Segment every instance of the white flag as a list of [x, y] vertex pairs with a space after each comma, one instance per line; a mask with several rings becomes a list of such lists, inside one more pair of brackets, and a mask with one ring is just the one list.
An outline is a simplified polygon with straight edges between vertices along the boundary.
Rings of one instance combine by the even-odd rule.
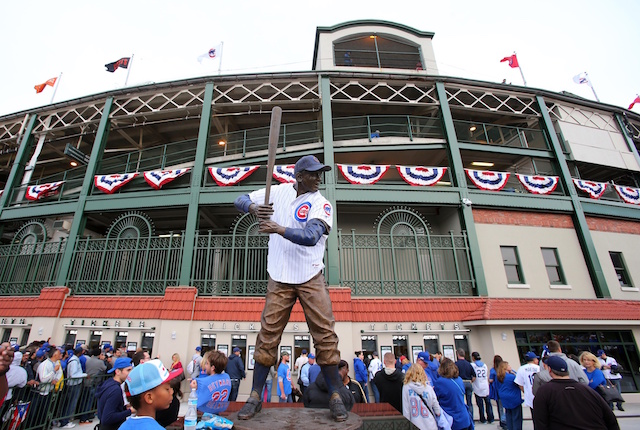
[[590, 81], [586, 73], [586, 72], [582, 73], [581, 73], [573, 77], [574, 82], [578, 84], [586, 84], [591, 87], [592, 86]]
[[203, 60], [215, 60], [220, 58], [222, 53], [222, 44], [219, 44], [210, 49], [205, 53], [197, 57], [198, 62], [202, 65]]

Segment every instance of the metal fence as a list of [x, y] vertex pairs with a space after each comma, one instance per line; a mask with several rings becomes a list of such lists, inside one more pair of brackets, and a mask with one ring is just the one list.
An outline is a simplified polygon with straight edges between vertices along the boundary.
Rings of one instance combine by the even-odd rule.
[[1, 422], [0, 430], [13, 430], [18, 429], [22, 430], [51, 429], [54, 421], [65, 424], [69, 421], [76, 419], [85, 420], [93, 420], [97, 409], [97, 401], [95, 397], [96, 388], [105, 380], [113, 376], [104, 374], [88, 378], [65, 378], [63, 384], [57, 386], [53, 384], [40, 384], [36, 386], [28, 385], [22, 388], [14, 388], [11, 399], [5, 401], [2, 407], [0, 418]]
[[0, 295], [38, 295], [42, 288], [53, 285], [57, 276], [65, 247], [66, 242], [62, 241], [50, 242], [27, 243], [23, 242], [0, 246]]

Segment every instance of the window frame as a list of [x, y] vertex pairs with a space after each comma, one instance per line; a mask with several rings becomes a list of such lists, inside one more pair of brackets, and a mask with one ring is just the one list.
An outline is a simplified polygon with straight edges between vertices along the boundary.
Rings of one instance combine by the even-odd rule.
[[[555, 268], [559, 279], [559, 281], [553, 281], [549, 278], [550, 285], [567, 285], [566, 279], [559, 256], [557, 248], [545, 247], [540, 247], [545, 267], [548, 277], [549, 277], [549, 268]], [[548, 265], [544, 255], [545, 250], [551, 251], [555, 259], [556, 266]]]
[[[505, 274], [507, 278], [507, 283], [511, 285], [522, 285], [526, 284], [518, 251], [517, 246], [505, 245], [501, 245], [500, 247], [503, 266], [505, 270]], [[507, 261], [505, 260], [503, 251], [507, 249], [513, 250], [514, 256], [516, 261], [515, 264], [507, 264]], [[514, 282], [509, 277], [509, 272], [507, 271], [507, 267], [515, 267], [518, 276], [518, 280]]]
[[[614, 251], [609, 251], [609, 254], [612, 264], [614, 270], [618, 279], [619, 284], [621, 288], [634, 288], [628, 269], [627, 269], [623, 254], [622, 252]], [[614, 258], [614, 254], [619, 260], [622, 267], [617, 267]], [[624, 280], [621, 280], [621, 276], [626, 279], [626, 283], [623, 283]]]

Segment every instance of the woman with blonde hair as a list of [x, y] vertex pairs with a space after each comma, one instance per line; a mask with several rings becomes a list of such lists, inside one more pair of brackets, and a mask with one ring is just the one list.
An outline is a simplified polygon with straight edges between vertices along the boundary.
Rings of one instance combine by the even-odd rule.
[[432, 387], [427, 384], [427, 380], [425, 372], [421, 366], [417, 364], [413, 364], [407, 369], [404, 379], [404, 384], [402, 392], [402, 403], [403, 415], [417, 427], [422, 430], [438, 430], [438, 419], [441, 414], [441, 409], [434, 391]]
[[579, 359], [580, 364], [585, 368], [584, 371], [586, 375], [589, 382], [588, 385], [593, 389], [597, 391], [597, 387], [600, 385], [606, 385], [606, 380], [604, 374], [601, 370], [601, 364], [597, 357], [591, 352], [585, 351], [580, 354]]
[[507, 361], [503, 361], [498, 365], [497, 376], [497, 380], [498, 394], [502, 404], [506, 412], [507, 430], [522, 430], [523, 423], [522, 406], [523, 401], [520, 386], [515, 383], [515, 373]]

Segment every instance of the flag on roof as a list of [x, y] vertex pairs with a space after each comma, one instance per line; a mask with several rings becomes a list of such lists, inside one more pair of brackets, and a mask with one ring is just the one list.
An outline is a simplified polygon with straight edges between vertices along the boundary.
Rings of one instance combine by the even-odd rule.
[[504, 62], [508, 61], [508, 63], [511, 68], [515, 68], [519, 67], [519, 65], [516, 54], [514, 53], [513, 55], [506, 57], [505, 57], [499, 62]]
[[629, 106], [628, 109], [631, 110], [634, 106], [636, 103], [640, 103], [640, 96], [636, 96], [636, 97], [633, 101]]
[[112, 73], [119, 68], [121, 68], [128, 69], [131, 58], [129, 57], [124, 57], [112, 63], [105, 64], [106, 70], [107, 71]]
[[592, 86], [590, 81], [585, 71], [573, 77], [573, 81], [578, 84], [585, 84], [585, 83], [591, 87]]
[[43, 83], [34, 86], [36, 93], [40, 93], [44, 90], [47, 85], [52, 87], [54, 86], [57, 79], [57, 77], [55, 77], [49, 79]]
[[222, 47], [221, 44], [219, 44], [211, 48], [205, 53], [202, 54], [197, 57], [198, 61], [201, 65], [203, 60], [213, 60], [217, 58], [220, 58], [221, 54]]

